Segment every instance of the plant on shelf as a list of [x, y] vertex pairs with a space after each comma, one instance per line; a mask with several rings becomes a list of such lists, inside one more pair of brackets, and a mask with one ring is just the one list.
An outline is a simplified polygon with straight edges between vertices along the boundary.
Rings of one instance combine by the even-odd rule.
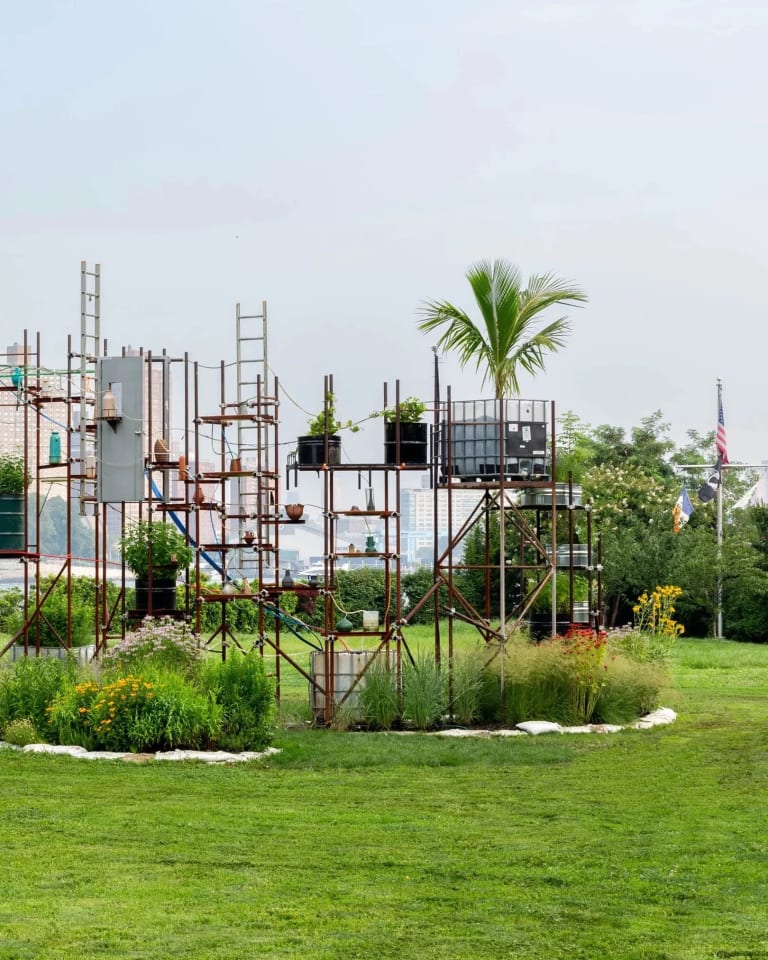
[[426, 404], [416, 397], [412, 396], [400, 401], [395, 407], [386, 409], [381, 412], [386, 423], [393, 423], [397, 421], [399, 416], [399, 421], [401, 424], [410, 423], [420, 423], [426, 410]]
[[424, 468], [428, 459], [428, 427], [422, 418], [426, 410], [426, 404], [414, 395], [399, 401], [394, 407], [375, 412], [372, 416], [383, 416], [385, 423], [385, 462], [390, 465], [418, 466]]
[[121, 554], [126, 565], [138, 577], [147, 577], [151, 561], [153, 570], [161, 571], [166, 575], [175, 575], [178, 570], [187, 568], [194, 558], [194, 553], [183, 534], [170, 524], [162, 522], [151, 522], [142, 520], [127, 528], [118, 545]]
[[24, 460], [21, 456], [11, 455], [2, 455], [0, 459], [0, 495], [22, 496], [31, 481], [31, 477], [25, 468]]
[[326, 402], [324, 407], [308, 424], [307, 436], [320, 437], [327, 435], [336, 435], [341, 429], [348, 429], [352, 432], [356, 432], [360, 429], [359, 425], [350, 420], [341, 421], [336, 418], [335, 403], [335, 395], [329, 391], [326, 395]]

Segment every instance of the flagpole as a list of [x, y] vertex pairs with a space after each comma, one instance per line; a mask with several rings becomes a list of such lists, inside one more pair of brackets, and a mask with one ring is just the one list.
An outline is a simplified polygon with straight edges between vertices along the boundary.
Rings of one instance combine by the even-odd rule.
[[[720, 468], [720, 481], [717, 487], [716, 503], [717, 513], [717, 524], [716, 528], [717, 542], [716, 604], [716, 639], [723, 639], [722, 583], [722, 552], [723, 530], [723, 464]], [[717, 421], [719, 424], [722, 407], [722, 380], [717, 378]]]

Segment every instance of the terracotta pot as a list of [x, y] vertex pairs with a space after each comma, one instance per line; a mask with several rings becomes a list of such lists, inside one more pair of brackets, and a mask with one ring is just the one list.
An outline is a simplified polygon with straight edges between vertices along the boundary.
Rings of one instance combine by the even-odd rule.
[[298, 521], [303, 516], [304, 504], [286, 504], [285, 509], [288, 518], [292, 521]]
[[167, 441], [162, 437], [158, 437], [154, 443], [154, 457], [156, 462], [167, 462], [169, 459], [169, 447]]

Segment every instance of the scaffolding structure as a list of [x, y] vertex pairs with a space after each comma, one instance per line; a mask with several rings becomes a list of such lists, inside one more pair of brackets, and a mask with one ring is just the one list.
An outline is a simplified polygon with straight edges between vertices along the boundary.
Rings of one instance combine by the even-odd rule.
[[[453, 663], [455, 622], [472, 623], [494, 657], [549, 585], [551, 592], [551, 635], [557, 628], [557, 571], [567, 572], [567, 621], [597, 630], [600, 623], [600, 556], [593, 550], [590, 511], [573, 482], [556, 483], [555, 403], [523, 400], [457, 402], [441, 396], [436, 367], [432, 423], [414, 430], [400, 418], [400, 382], [382, 388], [387, 416], [383, 458], [363, 463], [342, 462], [339, 437], [329, 431], [334, 376], [326, 374], [323, 384], [325, 434], [303, 437], [284, 466], [287, 487], [309, 471], [321, 479], [324, 574], [301, 581], [281, 572], [281, 529], [306, 522], [300, 511], [281, 506], [280, 386], [268, 363], [267, 303], [252, 314], [235, 307], [235, 384], [223, 359], [217, 368], [218, 404], [213, 412], [203, 406], [203, 367], [186, 354], [179, 358], [143, 350], [111, 358], [101, 337], [101, 269], [81, 264], [81, 328], [77, 348], [69, 337], [67, 371], [47, 374], [41, 362], [39, 333], [32, 349], [24, 332], [23, 363], [0, 377], [0, 405], [21, 420], [24, 467], [33, 478], [31, 496], [23, 498], [22, 534], [14, 547], [0, 541], [0, 559], [21, 562], [24, 622], [0, 654], [16, 645], [27, 655], [41, 653], [40, 624], [46, 622], [45, 603], [59, 582], [66, 584], [67, 628], [56, 637], [63, 651], [72, 649], [73, 522], [76, 515], [93, 527], [92, 574], [95, 592], [94, 659], [146, 615], [185, 619], [221, 657], [242, 644], [234, 627], [232, 602], [244, 600], [255, 607], [256, 651], [270, 657], [278, 698], [286, 664], [306, 681], [316, 722], [328, 724], [355, 695], [372, 664], [382, 661], [401, 678], [403, 657], [411, 657], [406, 629], [427, 603], [435, 610], [435, 661]], [[136, 520], [174, 524], [194, 551], [194, 567], [184, 575], [183, 589], [153, 601], [153, 570], [150, 559], [147, 611], [130, 607], [125, 565], [120, 563], [117, 592], [106, 589], [115, 569], [109, 544]], [[433, 579], [428, 592], [408, 606], [403, 602], [403, 478], [413, 471], [427, 475], [433, 495]], [[340, 592], [339, 569], [357, 561], [383, 572], [385, 607], [350, 622]], [[43, 578], [40, 536], [42, 511], [51, 482], [62, 484], [66, 505], [66, 549], [51, 576]], [[294, 593], [304, 607], [321, 607], [320, 624], [309, 632], [299, 616], [288, 614], [283, 597]], [[43, 423], [63, 409], [64, 457], [44, 441]], [[457, 490], [477, 492], [477, 506], [465, 520], [456, 523], [453, 501]], [[345, 523], [363, 521], [368, 531], [365, 549], [343, 545]], [[467, 598], [463, 585], [471, 570], [484, 584], [481, 607]], [[182, 409], [175, 419], [171, 415], [171, 375], [182, 375]], [[351, 477], [365, 497], [364, 508], [346, 502], [340, 489]], [[297, 637], [310, 648], [309, 665], [282, 640]], [[586, 576], [587, 599], [576, 599], [575, 583]], [[440, 527], [440, 498], [447, 506], [447, 525]], [[471, 563], [464, 554], [470, 537], [476, 546]], [[183, 445], [170, 442], [173, 430], [183, 431]], [[440, 634], [443, 617], [447, 617], [447, 639]]]

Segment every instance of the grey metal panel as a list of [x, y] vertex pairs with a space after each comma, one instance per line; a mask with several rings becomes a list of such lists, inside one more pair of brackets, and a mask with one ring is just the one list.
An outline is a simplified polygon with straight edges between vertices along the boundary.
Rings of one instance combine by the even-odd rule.
[[[143, 442], [144, 420], [144, 360], [141, 356], [105, 358], [98, 359], [97, 447], [98, 469], [97, 498], [99, 502], [139, 502], [143, 500], [145, 487]], [[101, 398], [106, 390], [111, 388], [117, 398], [119, 419], [112, 424], [101, 419]]]

